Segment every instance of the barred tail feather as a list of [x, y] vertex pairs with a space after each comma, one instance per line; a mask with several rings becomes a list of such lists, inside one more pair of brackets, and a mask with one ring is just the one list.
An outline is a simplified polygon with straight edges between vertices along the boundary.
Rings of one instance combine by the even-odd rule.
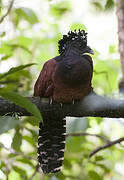
[[38, 159], [39, 165], [42, 169], [44, 174], [51, 173], [55, 173], [60, 171], [62, 166], [62, 163], [64, 159], [65, 140], [66, 126], [66, 121], [65, 119], [61, 119], [59, 120], [55, 118], [52, 118], [52, 120], [48, 120], [47, 118], [44, 118], [44, 125], [41, 124], [43, 123], [40, 123], [39, 128], [38, 147]]

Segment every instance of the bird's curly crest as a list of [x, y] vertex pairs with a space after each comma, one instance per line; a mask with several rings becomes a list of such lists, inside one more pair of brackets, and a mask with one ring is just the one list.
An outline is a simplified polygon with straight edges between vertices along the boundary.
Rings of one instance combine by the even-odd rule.
[[66, 50], [67, 45], [75, 41], [80, 41], [78, 42], [82, 44], [82, 47], [85, 47], [87, 44], [87, 32], [83, 31], [85, 30], [80, 30], [80, 28], [78, 32], [76, 30], [72, 31], [69, 31], [67, 35], [63, 35], [63, 38], [58, 41], [59, 49], [59, 53], [60, 55], [64, 53]]

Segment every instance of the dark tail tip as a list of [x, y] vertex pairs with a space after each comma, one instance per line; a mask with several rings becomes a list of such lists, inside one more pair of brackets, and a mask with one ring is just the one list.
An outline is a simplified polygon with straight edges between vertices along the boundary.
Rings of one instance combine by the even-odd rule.
[[38, 158], [39, 166], [43, 171], [44, 174], [52, 173], [56, 173], [60, 171], [62, 166], [62, 163], [64, 159], [65, 140], [66, 124], [66, 119], [56, 120], [53, 119], [49, 121], [48, 120], [44, 123], [44, 127], [40, 122], [39, 130], [38, 145]]

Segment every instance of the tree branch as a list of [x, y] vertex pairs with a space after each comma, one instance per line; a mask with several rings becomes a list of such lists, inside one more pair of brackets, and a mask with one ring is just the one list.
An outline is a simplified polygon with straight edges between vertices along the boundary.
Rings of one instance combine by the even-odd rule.
[[[58, 103], [53, 103], [52, 106], [49, 102], [49, 99], [45, 98], [35, 97], [29, 97], [28, 99], [38, 107], [41, 113], [51, 113], [57, 116], [61, 116], [60, 115], [64, 117], [68, 116], [75, 117], [84, 117], [88, 116], [93, 117], [100, 117], [119, 118], [124, 117], [124, 100], [112, 99], [105, 97], [100, 96], [94, 93], [92, 93], [87, 96], [81, 101], [79, 102], [75, 102], [75, 104], [69, 103], [63, 104], [63, 106], [62, 106]], [[13, 114], [11, 113], [16, 112], [20, 114], [20, 116], [30, 116], [31, 114], [24, 109], [7, 100], [0, 98], [0, 115], [5, 115], [8, 113]]]
[[120, 92], [124, 93], [124, 50], [123, 52], [124, 46], [124, 35], [123, 37], [124, 31], [124, 1], [122, 0], [117, 0], [116, 5], [116, 11], [118, 26], [118, 35], [119, 45], [120, 59], [122, 74], [122, 78], [120, 80], [119, 84], [119, 88]]
[[8, 178], [9, 174], [9, 170], [10, 171], [8, 166], [8, 162], [9, 161], [5, 160], [6, 172], [6, 180], [10, 179]]
[[4, 144], [0, 143], [0, 147], [4, 148], [5, 149], [11, 153], [17, 155], [19, 155], [27, 159], [30, 159], [36, 161], [38, 160], [30, 156], [23, 154], [19, 152], [16, 152], [14, 149], [5, 147]]
[[124, 142], [124, 137], [122, 137], [116, 140], [112, 141], [109, 140], [104, 136], [96, 134], [86, 133], [88, 132], [84, 132], [82, 133], [70, 133], [66, 135], [66, 137], [73, 136], [93, 136], [99, 138], [105, 142], [105, 143], [107, 143], [102, 146], [97, 147], [96, 149], [91, 152], [89, 156], [90, 158], [100, 151], [110, 147], [114, 145], [122, 142], [123, 140]]
[[39, 169], [39, 165], [37, 165], [34, 172], [30, 178], [27, 180], [32, 180], [37, 173]]
[[70, 133], [66, 134], [66, 137], [73, 136], [91, 136], [99, 138], [106, 143], [112, 142], [110, 141], [104, 136], [96, 134], [86, 133], [88, 132], [84, 132], [82, 133]]
[[12, 0], [9, 5], [7, 12], [2, 16], [0, 20], [0, 25], [2, 23], [4, 19], [10, 12], [14, 3], [14, 0]]
[[118, 140], [110, 141], [104, 145], [102, 146], [100, 146], [90, 153], [89, 157], [91, 158], [93, 156], [100, 151], [110, 147], [114, 145], [122, 142], [123, 140], [124, 142], [124, 137], [118, 139], [116, 139]]

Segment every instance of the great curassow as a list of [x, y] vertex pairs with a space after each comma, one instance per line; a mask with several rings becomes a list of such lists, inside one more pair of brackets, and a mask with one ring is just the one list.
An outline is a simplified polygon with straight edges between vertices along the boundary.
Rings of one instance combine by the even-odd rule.
[[[62, 103], [71, 103], [75, 101], [81, 100], [91, 92], [92, 88], [91, 83], [93, 71], [93, 65], [91, 56], [88, 54], [93, 54], [93, 50], [87, 45], [87, 33], [83, 30], [75, 31], [69, 31], [67, 35], [63, 35], [63, 38], [58, 42], [59, 46], [59, 53], [60, 55], [53, 58], [49, 60], [45, 63], [37, 80], [34, 87], [34, 96], [46, 97], [55, 102]], [[66, 120], [55, 116], [50, 116], [46, 114], [42, 114], [43, 118], [44, 124], [40, 123], [39, 127], [38, 148], [38, 159], [39, 165], [42, 169], [44, 173], [55, 173], [60, 171], [64, 157], [65, 141], [66, 124]]]

